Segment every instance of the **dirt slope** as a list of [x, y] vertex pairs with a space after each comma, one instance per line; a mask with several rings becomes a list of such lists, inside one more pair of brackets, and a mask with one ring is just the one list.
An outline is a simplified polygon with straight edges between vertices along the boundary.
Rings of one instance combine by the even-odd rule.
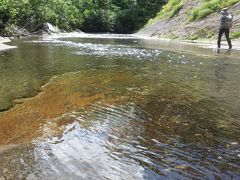
[[[193, 22], [189, 22], [187, 14], [190, 10], [199, 6], [203, 1], [190, 0], [185, 0], [183, 8], [176, 14], [173, 18], [165, 20], [159, 20], [148, 26], [139, 31], [137, 35], [152, 37], [167, 38], [173, 39], [177, 38], [182, 39], [192, 39], [205, 38], [209, 39], [211, 38], [215, 38], [218, 30], [219, 18], [219, 12], [214, 13], [199, 21]], [[234, 21], [233, 25], [232, 32], [240, 32], [240, 2], [233, 6], [228, 8], [230, 12], [234, 15]]]

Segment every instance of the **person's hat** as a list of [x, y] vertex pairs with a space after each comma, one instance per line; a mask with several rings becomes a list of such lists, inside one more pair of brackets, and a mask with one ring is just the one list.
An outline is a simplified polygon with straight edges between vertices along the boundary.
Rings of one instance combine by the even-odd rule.
[[229, 15], [228, 10], [227, 12], [227, 8], [223, 8], [221, 12], [221, 15]]

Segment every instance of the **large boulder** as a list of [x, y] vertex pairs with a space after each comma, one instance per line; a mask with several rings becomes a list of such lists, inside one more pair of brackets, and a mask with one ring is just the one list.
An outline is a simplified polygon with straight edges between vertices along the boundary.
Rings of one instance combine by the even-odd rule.
[[75, 32], [83, 34], [85, 33], [79, 29], [76, 29]]
[[52, 25], [53, 24], [47, 23], [43, 23], [43, 31], [46, 31], [48, 33], [59, 33], [60, 31], [57, 27]]
[[31, 34], [47, 34], [45, 33], [49, 34], [62, 32], [58, 29], [58, 28], [50, 23], [46, 22], [46, 23], [41, 24], [34, 28], [31, 32]]

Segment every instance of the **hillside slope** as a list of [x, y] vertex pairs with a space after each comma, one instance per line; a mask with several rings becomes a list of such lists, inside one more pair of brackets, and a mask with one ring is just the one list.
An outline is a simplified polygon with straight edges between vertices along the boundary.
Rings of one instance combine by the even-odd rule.
[[[174, 39], [178, 38], [179, 39], [189, 39], [194, 40], [200, 38], [205, 38], [209, 39], [214, 38], [217, 36], [219, 21], [219, 11], [213, 13], [199, 20], [191, 21], [189, 18], [189, 12], [201, 6], [204, 1], [202, 0], [183, 0], [182, 3], [183, 3], [179, 11], [175, 13], [173, 17], [169, 18], [161, 18], [159, 19], [155, 18], [152, 23], [148, 23], [144, 28], [137, 32], [137, 35], [152, 37], [167, 38]], [[233, 25], [231, 32], [231, 36], [234, 38], [240, 38], [240, 0], [237, 3], [227, 8], [234, 16], [234, 20]]]

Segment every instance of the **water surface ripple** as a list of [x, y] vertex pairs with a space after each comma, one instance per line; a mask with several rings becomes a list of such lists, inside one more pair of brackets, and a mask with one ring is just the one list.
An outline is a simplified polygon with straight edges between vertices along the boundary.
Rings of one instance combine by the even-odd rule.
[[[2, 53], [0, 57], [0, 107], [1, 111], [0, 116], [0, 179], [240, 179], [240, 147], [239, 143], [240, 125], [239, 118], [240, 77], [239, 68], [240, 64], [236, 59], [238, 52], [216, 54], [209, 50], [199, 48], [189, 45], [140, 39], [129, 35], [108, 35], [67, 34], [49, 36], [41, 38], [13, 42], [18, 48]], [[198, 55], [205, 52], [204, 57]]]

